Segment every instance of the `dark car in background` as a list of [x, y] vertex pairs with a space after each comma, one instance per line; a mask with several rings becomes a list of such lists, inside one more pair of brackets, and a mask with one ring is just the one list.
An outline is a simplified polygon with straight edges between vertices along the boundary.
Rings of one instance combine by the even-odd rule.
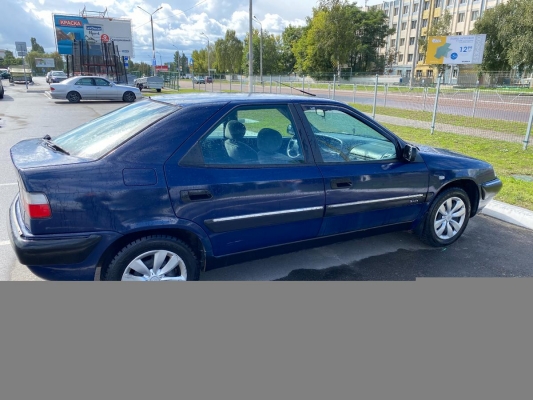
[[406, 142], [362, 113], [340, 102], [319, 98], [277, 95], [203, 94], [163, 96], [138, 102], [107, 114], [61, 135], [21, 141], [9, 151], [18, 177], [19, 192], [9, 209], [10, 239], [20, 262], [40, 277], [51, 280], [115, 280], [134, 281], [197, 280], [201, 271], [222, 264], [216, 261], [231, 255], [277, 246], [357, 232], [372, 234], [377, 231], [411, 230], [424, 242], [433, 246], [449, 246], [461, 237], [468, 223], [498, 192], [502, 185], [490, 164], [446, 150], [412, 145]]
[[11, 75], [9, 73], [7, 69], [0, 69], [0, 80], [3, 79], [10, 79]]
[[51, 72], [47, 73], [46, 80], [47, 83], [58, 83], [68, 79], [68, 77], [66, 73], [62, 71], [49, 71]]
[[213, 78], [211, 76], [207, 76], [203, 79], [205, 79], [205, 83], [213, 83]]

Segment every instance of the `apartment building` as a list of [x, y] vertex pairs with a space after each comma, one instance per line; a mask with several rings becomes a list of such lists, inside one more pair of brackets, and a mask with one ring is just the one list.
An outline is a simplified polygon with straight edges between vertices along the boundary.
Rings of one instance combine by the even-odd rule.
[[[484, 11], [508, 0], [396, 0], [392, 1], [386, 1], [379, 5], [371, 6], [384, 11], [389, 19], [389, 26], [396, 31], [387, 38], [385, 47], [380, 50], [381, 54], [387, 54], [391, 51], [397, 52], [394, 64], [388, 67], [387, 74], [398, 75], [408, 79], [414, 75], [416, 79], [432, 78], [436, 71], [428, 65], [424, 64], [424, 54], [419, 53], [418, 38], [426, 36], [431, 26], [439, 20], [446, 10], [452, 15], [450, 32], [454, 35], [469, 35], [474, 28], [476, 20], [480, 18]], [[452, 66], [445, 75], [445, 81], [452, 83], [457, 77], [458, 69]]]

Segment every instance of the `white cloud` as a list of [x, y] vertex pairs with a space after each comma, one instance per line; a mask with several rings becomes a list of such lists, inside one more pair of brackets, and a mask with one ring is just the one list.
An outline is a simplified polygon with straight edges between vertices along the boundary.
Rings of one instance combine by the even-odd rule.
[[[4, 48], [14, 50], [14, 41], [26, 40], [29, 44], [31, 36], [48, 51], [55, 51], [55, 44], [52, 14], [79, 15], [81, 10], [96, 11], [104, 11], [107, 7], [107, 15], [116, 18], [129, 18], [132, 22], [133, 39], [135, 50], [135, 62], [151, 60], [152, 47], [150, 15], [136, 7], [139, 6], [151, 13], [162, 5], [162, 9], [153, 14], [155, 47], [165, 61], [172, 60], [176, 47], [190, 56], [193, 50], [205, 48], [207, 43], [201, 32], [205, 32], [213, 43], [224, 36], [227, 29], [235, 30], [239, 38], [243, 39], [248, 31], [248, 21], [249, 0], [177, 0], [162, 2], [158, 0], [123, 0], [119, 1], [99, 0], [35, 0], [22, 2], [18, 0], [3, 0], [3, 15], [17, 15], [16, 20], [7, 18], [3, 19], [0, 40], [0, 49]], [[280, 34], [288, 24], [303, 25], [307, 16], [312, 16], [312, 8], [317, 5], [317, 0], [301, 0], [289, 2], [285, 0], [254, 0], [253, 13], [262, 23], [263, 29], [275, 34]], [[381, 0], [371, 0], [369, 4], [378, 2]], [[254, 28], [260, 27], [254, 22]]]

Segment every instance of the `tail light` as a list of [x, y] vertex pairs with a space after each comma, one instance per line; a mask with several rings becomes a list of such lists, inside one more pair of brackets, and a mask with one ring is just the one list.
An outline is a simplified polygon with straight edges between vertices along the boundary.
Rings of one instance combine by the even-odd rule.
[[45, 194], [41, 193], [31, 193], [21, 190], [21, 194], [20, 196], [21, 202], [26, 213], [31, 219], [41, 219], [50, 218], [52, 214], [48, 199]]
[[52, 85], [50, 88], [51, 91], [54, 91], [55, 89]]

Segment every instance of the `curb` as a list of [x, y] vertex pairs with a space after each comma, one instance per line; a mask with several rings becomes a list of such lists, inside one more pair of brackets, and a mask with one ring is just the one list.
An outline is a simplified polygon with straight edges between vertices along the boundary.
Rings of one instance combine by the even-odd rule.
[[508, 223], [528, 229], [533, 230], [533, 211], [498, 201], [492, 200], [481, 212], [481, 213]]

